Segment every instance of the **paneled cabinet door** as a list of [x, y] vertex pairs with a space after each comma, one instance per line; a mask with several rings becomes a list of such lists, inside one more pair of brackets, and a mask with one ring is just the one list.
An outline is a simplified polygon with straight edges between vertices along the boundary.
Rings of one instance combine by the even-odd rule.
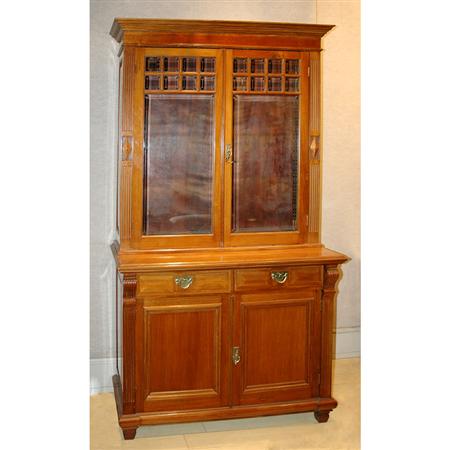
[[151, 411], [174, 410], [222, 406], [229, 403], [230, 333], [229, 308], [229, 297], [225, 295], [183, 296], [167, 298], [154, 298], [146, 297], [138, 300], [137, 335], [137, 411]]
[[320, 359], [320, 290], [312, 289], [275, 293], [260, 293], [244, 294], [237, 297], [234, 312], [235, 328], [233, 344], [233, 404], [251, 404], [299, 400], [318, 396], [318, 378]]

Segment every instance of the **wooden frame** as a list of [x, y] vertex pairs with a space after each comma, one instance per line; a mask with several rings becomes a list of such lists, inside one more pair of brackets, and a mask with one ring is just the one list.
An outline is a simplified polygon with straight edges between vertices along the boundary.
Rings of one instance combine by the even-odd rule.
[[[299, 115], [300, 121], [300, 128], [299, 132], [300, 142], [299, 155], [300, 162], [298, 170], [298, 196], [297, 200], [298, 222], [298, 231], [259, 232], [255, 233], [250, 232], [240, 233], [232, 232], [232, 177], [233, 168], [232, 164], [225, 164], [224, 185], [224, 201], [225, 205], [224, 226], [224, 246], [274, 245], [301, 244], [307, 242], [307, 212], [309, 207], [308, 164], [309, 159], [308, 152], [308, 129], [309, 125], [308, 116], [309, 89], [308, 72], [309, 56], [307, 52], [266, 51], [244, 50], [227, 50], [225, 59], [225, 144], [233, 145], [233, 90], [232, 85], [233, 73], [232, 66], [234, 57], [259, 58], [299, 58], [301, 62], [300, 76], [301, 84], [300, 93], [296, 94], [301, 98]], [[284, 90], [271, 94], [264, 91], [264, 95], [276, 95], [285, 94]], [[256, 92], [245, 92], [240, 95], [254, 95]]]
[[[217, 246], [221, 240], [222, 222], [222, 208], [213, 208], [212, 227], [212, 233], [203, 235], [158, 235], [152, 236], [144, 235], [142, 228], [143, 206], [143, 152], [144, 90], [144, 60], [146, 56], [215, 56], [218, 69], [222, 67], [222, 51], [207, 49], [186, 49], [152, 48], [150, 49], [136, 49], [136, 62], [135, 81], [136, 85], [134, 97], [134, 123], [133, 138], [134, 142], [133, 175], [132, 220], [131, 242], [132, 246], [139, 249], [160, 248], [206, 247]], [[217, 70], [216, 77], [215, 108], [215, 143], [213, 163], [213, 204], [222, 204], [221, 174], [222, 160], [222, 97], [223, 93], [222, 82], [222, 70]]]

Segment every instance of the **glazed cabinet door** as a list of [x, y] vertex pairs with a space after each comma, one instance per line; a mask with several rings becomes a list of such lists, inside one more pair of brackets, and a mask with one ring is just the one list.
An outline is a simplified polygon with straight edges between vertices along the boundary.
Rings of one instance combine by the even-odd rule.
[[308, 74], [309, 54], [300, 52], [235, 50], [229, 50], [226, 54], [226, 99], [225, 142], [225, 220], [224, 239], [227, 246], [252, 245], [297, 244], [306, 242], [308, 201], [308, 95], [309, 87]]
[[136, 345], [137, 343], [137, 383], [137, 394], [136, 398], [138, 411], [155, 411], [215, 407], [229, 404], [230, 336], [229, 299], [227, 295], [212, 295], [202, 295], [167, 297], [145, 297], [138, 300]]
[[233, 370], [233, 404], [252, 404], [306, 399], [318, 396], [320, 361], [320, 289], [304, 289], [304, 290], [267, 293], [267, 292], [243, 294], [236, 298], [234, 315], [235, 327], [232, 352]]
[[136, 79], [134, 117], [133, 199], [132, 244], [138, 248], [150, 248], [213, 247], [218, 245], [222, 231], [221, 150], [223, 51], [208, 49], [145, 48], [136, 50]]

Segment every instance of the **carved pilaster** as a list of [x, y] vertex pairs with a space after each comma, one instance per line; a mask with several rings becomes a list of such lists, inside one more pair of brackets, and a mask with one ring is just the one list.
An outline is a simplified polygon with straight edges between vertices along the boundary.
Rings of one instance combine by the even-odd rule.
[[125, 160], [121, 162], [121, 173], [120, 184], [121, 188], [120, 195], [121, 195], [120, 202], [120, 232], [121, 240], [129, 240], [131, 236], [131, 230], [132, 220], [131, 215], [132, 195], [132, 169], [133, 165], [132, 161]]
[[133, 98], [135, 78], [135, 48], [125, 45], [123, 59], [123, 74], [121, 115], [122, 119], [121, 152], [120, 193], [120, 235], [122, 242], [131, 239], [132, 189], [133, 145]]
[[324, 277], [322, 295], [322, 327], [321, 372], [320, 397], [327, 398], [331, 397], [332, 366], [333, 330], [333, 322], [334, 300], [336, 292], [336, 287], [340, 274], [339, 270], [337, 265], [329, 265], [324, 267]]
[[123, 378], [122, 382], [123, 392], [123, 414], [135, 413], [135, 336], [136, 314], [136, 290], [137, 280], [135, 274], [125, 274], [123, 281], [123, 371]]
[[135, 48], [127, 46], [125, 46], [123, 60], [123, 77], [122, 110], [122, 129], [125, 134], [132, 132], [133, 126], [133, 101], [134, 81], [135, 59]]
[[320, 52], [310, 52], [310, 119], [309, 142], [309, 157], [310, 165], [309, 170], [310, 174], [309, 179], [309, 214], [308, 231], [310, 235], [310, 242], [319, 242], [320, 220], [320, 153], [320, 60]]

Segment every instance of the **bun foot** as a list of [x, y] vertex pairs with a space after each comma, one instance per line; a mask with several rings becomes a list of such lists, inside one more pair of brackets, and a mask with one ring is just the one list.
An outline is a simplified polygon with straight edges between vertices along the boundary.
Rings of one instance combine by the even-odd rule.
[[318, 421], [316, 422], [322, 423], [327, 422], [329, 418], [329, 415], [330, 411], [315, 411], [314, 413], [315, 419]]
[[135, 438], [137, 428], [124, 428], [123, 430], [122, 428], [124, 439], [127, 440], [131, 440]]

